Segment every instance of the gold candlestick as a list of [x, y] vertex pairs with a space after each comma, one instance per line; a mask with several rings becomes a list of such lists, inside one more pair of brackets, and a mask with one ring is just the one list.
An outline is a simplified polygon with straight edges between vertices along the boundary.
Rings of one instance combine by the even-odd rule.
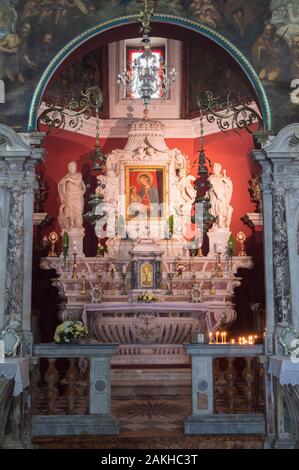
[[72, 278], [74, 279], [78, 279], [77, 266], [77, 253], [74, 249], [73, 256], [73, 261]]
[[221, 253], [218, 252], [217, 255], [217, 263], [216, 276], [217, 278], [221, 278], [223, 277], [223, 273], [221, 261]]
[[102, 255], [102, 247], [100, 238], [98, 238], [97, 251], [96, 257], [101, 257]]
[[199, 246], [198, 248], [198, 252], [197, 256], [199, 257], [203, 257], [202, 246]]
[[211, 281], [210, 284], [210, 295], [215, 295], [216, 293], [216, 291], [215, 286], [213, 281]]
[[51, 245], [51, 249], [49, 253], [48, 254], [49, 257], [56, 257], [58, 256], [55, 250], [55, 243], [57, 242], [58, 238], [57, 232], [53, 231], [49, 234], [48, 240], [50, 241]]
[[247, 254], [245, 250], [245, 244], [246, 238], [245, 234], [241, 231], [237, 233], [236, 237], [240, 244], [240, 253], [239, 251], [238, 256], [247, 256]]
[[87, 292], [86, 289], [85, 276], [85, 272], [83, 269], [82, 273], [82, 277], [81, 292], [80, 291], [81, 296], [86, 296]]

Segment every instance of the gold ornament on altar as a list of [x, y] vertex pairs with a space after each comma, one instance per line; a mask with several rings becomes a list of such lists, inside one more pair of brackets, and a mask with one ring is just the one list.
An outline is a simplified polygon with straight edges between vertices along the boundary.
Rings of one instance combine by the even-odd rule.
[[245, 250], [245, 244], [246, 238], [245, 234], [241, 231], [237, 233], [236, 238], [239, 241], [240, 245], [240, 250], [238, 254], [238, 256], [247, 256], [247, 254]]
[[216, 294], [215, 284], [214, 283], [212, 279], [210, 282], [210, 295], [212, 295], [212, 296]]
[[141, 279], [141, 286], [142, 288], [147, 287], [151, 287], [153, 284], [153, 267], [151, 263], [150, 263], [147, 262], [142, 264], [140, 269]]
[[73, 261], [72, 278], [74, 279], [78, 279], [77, 266], [77, 246], [76, 241], [74, 241], [73, 256]]
[[81, 285], [81, 290], [80, 295], [84, 297], [86, 296], [87, 292], [86, 287], [86, 283], [85, 270], [82, 270]]
[[50, 241], [51, 245], [51, 249], [49, 253], [48, 254], [49, 257], [56, 257], [58, 256], [55, 250], [55, 245], [58, 240], [58, 236], [56, 232], [54, 231], [52, 231], [49, 235], [48, 240]]

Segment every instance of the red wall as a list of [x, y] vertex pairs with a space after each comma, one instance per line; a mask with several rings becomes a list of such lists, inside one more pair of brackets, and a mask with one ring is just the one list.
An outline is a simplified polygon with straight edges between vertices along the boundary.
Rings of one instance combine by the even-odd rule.
[[[244, 225], [240, 219], [245, 213], [254, 211], [254, 206], [251, 202], [248, 191], [248, 183], [252, 172], [257, 170], [257, 165], [252, 163], [248, 155], [253, 146], [253, 138], [244, 130], [239, 136], [234, 132], [214, 134], [206, 137], [204, 146], [207, 155], [212, 162], [220, 162], [231, 178], [234, 186], [233, 195], [231, 203], [234, 209], [231, 227], [234, 236], [240, 229], [250, 236], [250, 230]], [[44, 164], [38, 166], [37, 171], [42, 171], [50, 189], [48, 198], [45, 204], [45, 211], [55, 219], [41, 234], [47, 234], [52, 230], [60, 232], [57, 220], [59, 202], [57, 190], [57, 182], [67, 173], [67, 164], [71, 161], [76, 161], [80, 170], [85, 174], [89, 164], [88, 155], [94, 147], [94, 138], [66, 131], [54, 131], [45, 138], [45, 147], [48, 154]], [[192, 174], [196, 174], [197, 168], [196, 159], [199, 146], [199, 139], [165, 139], [169, 148], [177, 147], [190, 158], [190, 169]], [[123, 148], [127, 139], [101, 139], [101, 145], [105, 154], [116, 148]]]

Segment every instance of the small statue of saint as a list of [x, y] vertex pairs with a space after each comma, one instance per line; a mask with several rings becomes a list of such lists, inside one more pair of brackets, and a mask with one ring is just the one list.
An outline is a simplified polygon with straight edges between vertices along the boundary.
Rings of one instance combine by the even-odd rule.
[[82, 178], [82, 174], [77, 171], [77, 166], [76, 162], [70, 162], [68, 165], [68, 173], [58, 182], [58, 192], [61, 203], [59, 210], [58, 220], [62, 230], [70, 230], [74, 228], [81, 229], [83, 225], [83, 219], [84, 199], [83, 197], [86, 191], [86, 188]]
[[217, 217], [217, 220], [213, 228], [225, 228], [229, 230], [233, 211], [232, 205], [231, 207], [230, 203], [233, 189], [233, 185], [231, 179], [226, 175], [226, 171], [221, 172], [222, 168], [221, 163], [214, 163], [213, 168], [213, 173], [209, 176], [209, 180], [212, 186], [209, 192], [211, 207], [210, 211], [213, 216]]

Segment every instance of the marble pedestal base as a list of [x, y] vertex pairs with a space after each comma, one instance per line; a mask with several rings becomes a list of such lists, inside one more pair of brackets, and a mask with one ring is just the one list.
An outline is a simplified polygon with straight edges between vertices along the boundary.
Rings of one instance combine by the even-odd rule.
[[225, 254], [227, 250], [227, 246], [229, 238], [231, 234], [231, 233], [228, 229], [224, 228], [215, 228], [210, 230], [207, 234], [209, 239], [209, 251], [208, 256], [213, 256], [217, 254], [217, 251], [222, 252], [220, 253]]
[[77, 254], [80, 258], [85, 256], [83, 250], [83, 240], [85, 233], [85, 232], [84, 228], [78, 229], [74, 228], [71, 230], [67, 231], [67, 230], [63, 230], [61, 234], [62, 237], [65, 231], [68, 233], [69, 239], [69, 243], [68, 254], [71, 256], [73, 254], [74, 248], [74, 242], [76, 242], [76, 246]]
[[82, 416], [74, 415], [37, 416], [32, 416], [32, 436], [44, 436], [67, 435], [78, 435], [82, 434], [93, 435], [111, 435], [119, 433], [119, 425], [115, 418], [108, 414], [103, 415], [86, 415]]

